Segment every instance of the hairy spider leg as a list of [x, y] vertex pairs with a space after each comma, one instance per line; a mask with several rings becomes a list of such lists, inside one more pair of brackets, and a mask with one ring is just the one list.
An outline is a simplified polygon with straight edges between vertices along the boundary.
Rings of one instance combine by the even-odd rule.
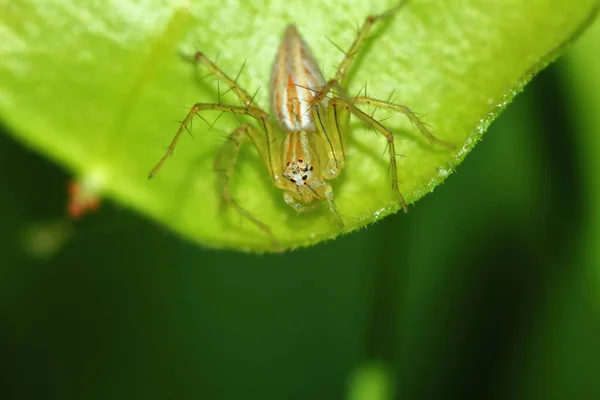
[[383, 19], [390, 18], [398, 12], [409, 0], [404, 0], [399, 2], [396, 6], [378, 15], [371, 15], [367, 17], [359, 29], [353, 42], [348, 51], [344, 53], [344, 57], [338, 66], [334, 78], [329, 80], [326, 84], [313, 100], [315, 104], [323, 101], [323, 100], [333, 88], [340, 91], [340, 96], [345, 95], [344, 85], [346, 80], [348, 71], [354, 67], [357, 55], [360, 51], [360, 49], [374, 25], [379, 21]]
[[269, 227], [245, 209], [231, 196], [229, 186], [231, 174], [233, 173], [239, 155], [239, 151], [247, 136], [254, 145], [265, 163], [274, 184], [278, 187], [283, 187], [282, 179], [278, 162], [280, 162], [280, 153], [277, 146], [273, 146], [275, 131], [267, 113], [259, 107], [251, 106], [253, 98], [201, 52], [197, 52], [192, 59], [205, 67], [216, 76], [218, 80], [226, 84], [232, 92], [236, 94], [244, 106], [235, 106], [211, 103], [196, 103], [191, 107], [172, 140], [166, 152], [149, 174], [149, 179], [156, 175], [173, 152], [182, 134], [191, 123], [195, 115], [207, 110], [220, 111], [237, 115], [246, 115], [254, 118], [264, 130], [264, 135], [249, 124], [243, 124], [230, 134], [227, 141], [223, 145], [215, 162], [215, 166], [221, 191], [221, 197], [224, 203], [230, 205], [241, 215], [268, 235], [276, 248], [281, 250], [283, 248]]
[[283, 247], [272, 233], [269, 227], [244, 208], [231, 196], [229, 182], [235, 168], [241, 147], [247, 139], [253, 140], [261, 134], [249, 124], [245, 123], [235, 129], [228, 137], [226, 142], [220, 149], [214, 162], [214, 171], [217, 173], [218, 181], [221, 191], [222, 204], [233, 207], [236, 211], [268, 235], [271, 239], [273, 246], [280, 251], [283, 251]]
[[[405, 114], [413, 124], [417, 126], [421, 133], [431, 141], [448, 148], [454, 148], [453, 145], [437, 138], [428, 130], [426, 125], [406, 106], [364, 96], [360, 96], [353, 98], [348, 95], [343, 87], [348, 71], [355, 65], [356, 57], [368, 34], [377, 21], [393, 16], [408, 1], [401, 1], [393, 8], [381, 14], [368, 16], [359, 30], [349, 50], [345, 54], [337, 69], [335, 78], [328, 81], [321, 91], [315, 95], [312, 106], [318, 109], [318, 114], [329, 123], [321, 125], [320, 130], [321, 134], [330, 137], [335, 137], [338, 132], [340, 136], [342, 154], [334, 154], [336, 146], [332, 146], [331, 150], [336, 160], [345, 160], [345, 129], [339, 129], [340, 117], [342, 110], [355, 116], [367, 125], [372, 127], [382, 134], [386, 139], [392, 177], [392, 187], [404, 211], [408, 212], [408, 206], [398, 186], [397, 157], [393, 133], [378, 121], [355, 106], [361, 104], [374, 106]], [[335, 95], [328, 100], [322, 111], [318, 106], [327, 98], [331, 92]], [[328, 126], [330, 133], [326, 134]]]

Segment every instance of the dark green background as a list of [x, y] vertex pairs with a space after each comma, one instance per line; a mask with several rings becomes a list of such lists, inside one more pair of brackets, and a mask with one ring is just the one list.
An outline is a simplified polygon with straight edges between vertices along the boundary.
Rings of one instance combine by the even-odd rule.
[[100, 211], [72, 224], [72, 235], [57, 251], [40, 258], [25, 249], [26, 233], [44, 223], [65, 219], [68, 173], [17, 143], [6, 134], [0, 134], [0, 364], [0, 398], [70, 399], [193, 398], [220, 399], [337, 399], [347, 397], [355, 371], [374, 362], [388, 372], [398, 399], [443, 398], [531, 399], [600, 398], [600, 336], [598, 283], [593, 273], [594, 260], [586, 258], [586, 231], [585, 184], [575, 142], [580, 127], [569, 111], [574, 108], [565, 65], [560, 62], [540, 74], [490, 128], [479, 145], [447, 182], [411, 208], [409, 215], [397, 214], [367, 229], [327, 243], [281, 255], [259, 256], [201, 249], [112, 202], [105, 200]]

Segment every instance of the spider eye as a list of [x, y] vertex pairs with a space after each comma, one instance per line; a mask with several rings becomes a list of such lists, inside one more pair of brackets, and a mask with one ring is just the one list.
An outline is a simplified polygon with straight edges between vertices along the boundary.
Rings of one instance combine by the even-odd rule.
[[296, 180], [292, 178], [290, 178], [290, 182], [295, 183], [296, 183]]
[[296, 161], [300, 164], [301, 164], [305, 161], [301, 158], [300, 158]]
[[304, 175], [303, 177], [302, 175], [302, 180], [305, 181], [306, 181], [308, 177], [306, 176], [308, 175]]

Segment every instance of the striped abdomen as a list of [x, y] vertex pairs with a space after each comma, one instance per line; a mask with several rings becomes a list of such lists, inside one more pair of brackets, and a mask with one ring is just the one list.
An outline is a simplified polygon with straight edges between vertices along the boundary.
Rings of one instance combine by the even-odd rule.
[[315, 95], [325, 84], [324, 79], [310, 50], [299, 34], [295, 26], [289, 25], [282, 43], [278, 51], [272, 71], [270, 92], [272, 109], [279, 125], [284, 131], [292, 132], [301, 131], [316, 131], [311, 110], [311, 102]]

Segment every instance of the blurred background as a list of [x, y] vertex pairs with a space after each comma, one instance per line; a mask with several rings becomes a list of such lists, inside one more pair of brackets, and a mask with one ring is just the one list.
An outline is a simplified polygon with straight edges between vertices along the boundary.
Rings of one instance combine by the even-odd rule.
[[107, 199], [99, 211], [74, 222], [66, 219], [68, 173], [14, 141], [4, 125], [0, 130], [0, 363], [0, 399], [132, 399], [197, 398], [220, 399], [410, 399], [429, 398], [462, 399], [471, 395], [481, 399], [600, 399], [600, 213], [596, 210], [600, 195], [600, 64], [595, 55], [600, 45], [600, 27], [598, 23], [564, 57], [536, 77], [497, 120], [454, 175], [404, 215], [400, 214], [337, 240], [282, 255], [253, 255], [201, 249]]

